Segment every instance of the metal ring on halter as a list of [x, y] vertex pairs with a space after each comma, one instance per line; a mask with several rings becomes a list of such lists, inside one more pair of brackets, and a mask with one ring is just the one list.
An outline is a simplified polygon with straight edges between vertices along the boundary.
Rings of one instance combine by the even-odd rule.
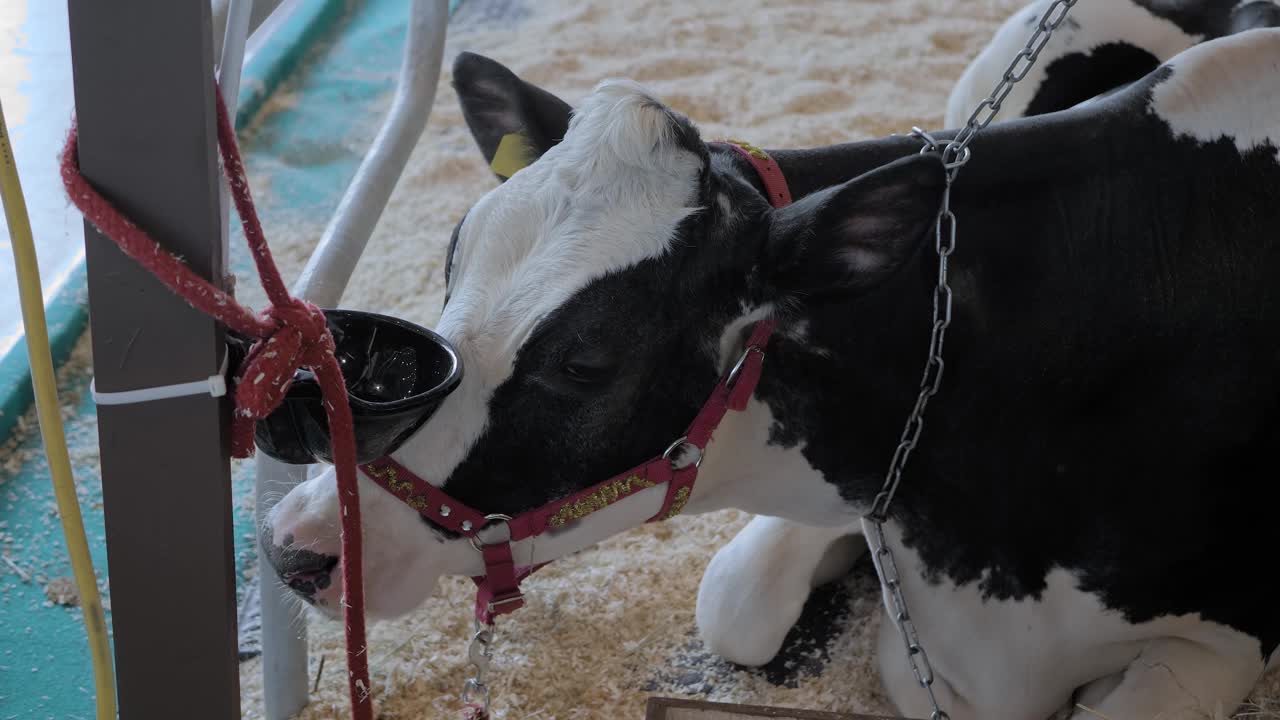
[[690, 462], [685, 462], [681, 464], [677, 465], [677, 459], [676, 455], [677, 451], [683, 448], [691, 449], [696, 455], [696, 459], [691, 463], [695, 469], [699, 468], [703, 460], [704, 454], [702, 449], [688, 440], [687, 436], [682, 436], [675, 441], [663, 452], [662, 457], [670, 462], [674, 470], [679, 470], [684, 469], [690, 466]]
[[745, 348], [726, 378], [726, 387], [732, 389], [736, 382], [738, 376], [744, 367], [749, 356], [752, 352], [763, 354], [763, 349], [757, 346], [753, 345]]
[[[482, 551], [484, 545], [495, 544], [487, 542], [481, 543], [480, 534], [490, 527], [487, 523], [486, 525], [478, 530], [476, 534], [470, 538], [471, 545], [478, 551]], [[500, 521], [504, 526], [512, 520], [512, 517], [502, 514], [490, 514], [485, 516], [485, 521]], [[506, 542], [510, 542], [510, 529], [508, 525], [508, 536]]]

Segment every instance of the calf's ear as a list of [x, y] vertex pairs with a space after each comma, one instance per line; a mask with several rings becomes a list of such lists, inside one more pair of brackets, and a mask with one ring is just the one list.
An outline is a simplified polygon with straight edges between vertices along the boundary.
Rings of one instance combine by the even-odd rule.
[[939, 158], [933, 154], [912, 156], [889, 164], [841, 184], [810, 195], [785, 208], [774, 211], [769, 234], [766, 269], [773, 290], [788, 299], [799, 302], [827, 297], [856, 295], [880, 285], [910, 261], [935, 224], [946, 185], [945, 171]]
[[490, 167], [499, 180], [504, 181], [521, 168], [531, 163], [564, 138], [569, 123], [571, 107], [558, 97], [521, 79], [503, 65], [489, 58], [464, 51], [455, 59], [452, 72], [454, 87], [459, 97], [465, 121]]

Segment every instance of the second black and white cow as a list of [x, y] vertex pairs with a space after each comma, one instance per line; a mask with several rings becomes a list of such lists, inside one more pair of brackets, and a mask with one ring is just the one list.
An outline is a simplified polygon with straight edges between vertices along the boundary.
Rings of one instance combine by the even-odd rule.
[[[1058, 111], [1114, 92], [1146, 76], [1170, 58], [1199, 43], [1251, 29], [1280, 26], [1280, 3], [1276, 0], [1110, 0], [1106, 2], [1078, 2], [1021, 83], [1015, 86], [1002, 105], [1001, 118], [1032, 116]], [[957, 82], [947, 104], [946, 127], [962, 127], [976, 106], [998, 82], [1016, 53], [1023, 49], [1031, 32], [1052, 0], [1035, 0], [1009, 18]]]
[[[1233, 709], [1254, 686], [1280, 641], [1280, 613], [1269, 590], [1253, 586], [1274, 554], [1280, 485], [1274, 478], [1280, 437], [1280, 30], [1255, 30], [1193, 45], [1116, 94], [1072, 109], [994, 125], [978, 137], [952, 192], [961, 235], [951, 268], [955, 305], [943, 384], [887, 525], [909, 599], [932, 660], [940, 700], [955, 720], [1044, 719], [1074, 700], [1114, 720], [1198, 718]], [[463, 55], [453, 71], [465, 115], [487, 160], [507, 135], [519, 134], [534, 161], [478, 201], [457, 229], [450, 257], [449, 297], [438, 327], [468, 364], [462, 385], [394, 457], [473, 508], [512, 515], [567, 495], [661, 452], [683, 429], [743, 344], [745, 328], [764, 316], [779, 321], [760, 383], [745, 412], [728, 415], [708, 450], [686, 513], [735, 507], [760, 515], [710, 563], [698, 601], [698, 624], [708, 644], [729, 659], [752, 665], [773, 656], [813, 585], [844, 572], [859, 549], [856, 536], [916, 395], [927, 344], [936, 261], [930, 237], [945, 183], [940, 163], [909, 136], [774, 154], [798, 202], [774, 210], [750, 165], [725, 147], [705, 144], [694, 126], [633, 82], [604, 82], [575, 109], [484, 57]], [[362, 477], [368, 609], [376, 618], [405, 614], [430, 594], [440, 576], [482, 571], [471, 543], [424, 523], [419, 514]], [[340, 597], [337, 499], [332, 472], [299, 485], [271, 510], [262, 537], [283, 576], [297, 559], [325, 577], [306, 587], [308, 600], [334, 611]], [[664, 491], [653, 487], [515, 550], [522, 563], [549, 561], [638, 524], [658, 511]], [[888, 621], [879, 648], [884, 685], [903, 715], [929, 715]]]

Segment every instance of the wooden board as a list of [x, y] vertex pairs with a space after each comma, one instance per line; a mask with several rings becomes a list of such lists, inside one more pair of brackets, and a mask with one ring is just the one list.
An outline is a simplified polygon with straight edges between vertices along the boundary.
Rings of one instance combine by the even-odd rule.
[[690, 700], [654, 697], [648, 700], [645, 720], [749, 720], [759, 718], [772, 718], [776, 720], [897, 720], [886, 716], [853, 715], [795, 709], [715, 703]]

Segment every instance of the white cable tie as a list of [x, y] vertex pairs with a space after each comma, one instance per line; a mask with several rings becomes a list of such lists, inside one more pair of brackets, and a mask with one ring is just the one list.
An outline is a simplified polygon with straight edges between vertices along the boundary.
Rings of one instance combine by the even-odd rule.
[[225, 353], [220, 373], [202, 380], [170, 385], [115, 392], [100, 392], [96, 390], [96, 378], [91, 381], [91, 392], [96, 405], [128, 405], [158, 400], [209, 394], [213, 397], [221, 397], [227, 394], [226, 375], [230, 353]]

